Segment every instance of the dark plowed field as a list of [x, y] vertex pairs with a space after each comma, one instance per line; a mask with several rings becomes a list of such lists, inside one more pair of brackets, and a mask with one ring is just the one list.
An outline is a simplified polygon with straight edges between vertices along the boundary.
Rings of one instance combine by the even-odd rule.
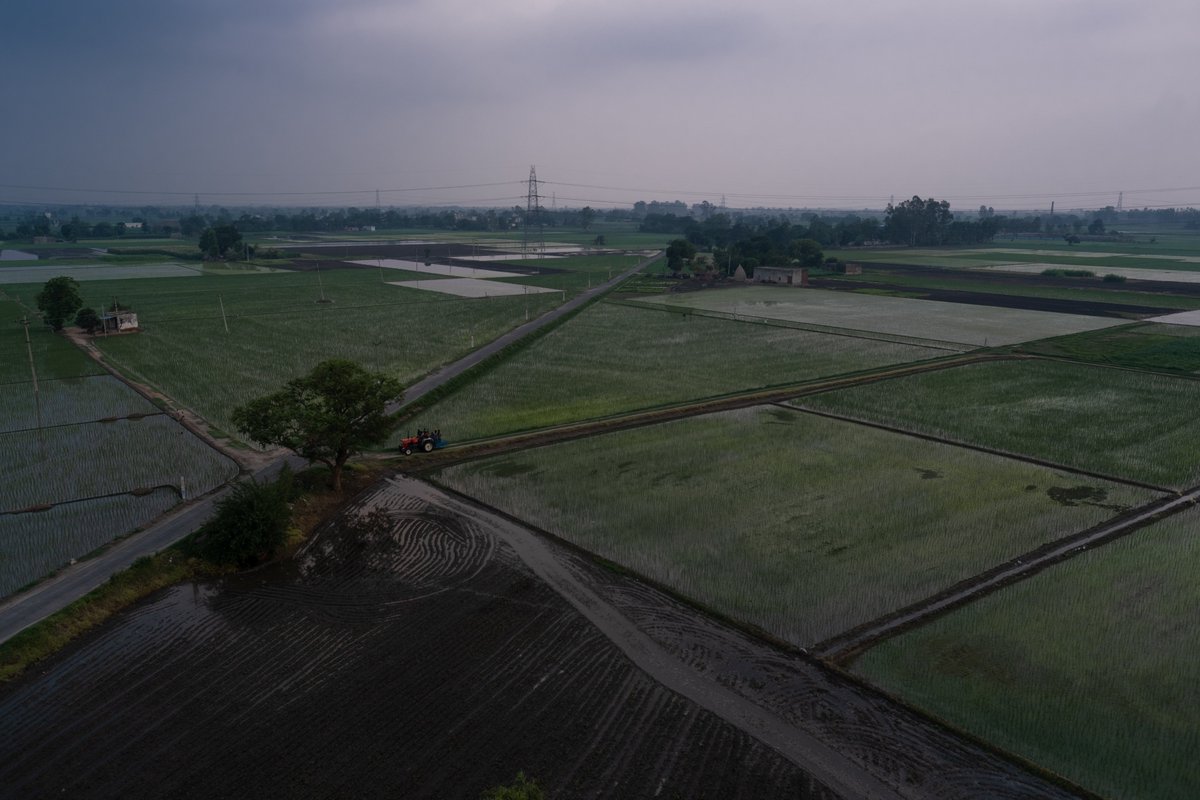
[[602, 633], [530, 571], [496, 535], [402, 493], [384, 492], [369, 502], [386, 508], [386, 524], [344, 524], [324, 529], [299, 561], [212, 585], [181, 586], [160, 594], [74, 645], [34, 674], [0, 690], [0, 796], [7, 798], [317, 797], [472, 798], [523, 770], [540, 781], [551, 797], [828, 798], [835, 796], [773, 750], [657, 683], [635, 667]]

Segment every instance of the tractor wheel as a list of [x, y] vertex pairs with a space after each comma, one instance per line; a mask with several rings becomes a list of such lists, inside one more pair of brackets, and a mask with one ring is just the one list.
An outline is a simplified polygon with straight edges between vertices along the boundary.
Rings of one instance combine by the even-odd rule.
[[427, 453], [431, 452], [434, 448], [434, 442], [431, 440], [427, 440], [421, 444], [423, 452]]
[[407, 456], [412, 454], [412, 448], [407, 446], [403, 448], [403, 454]]

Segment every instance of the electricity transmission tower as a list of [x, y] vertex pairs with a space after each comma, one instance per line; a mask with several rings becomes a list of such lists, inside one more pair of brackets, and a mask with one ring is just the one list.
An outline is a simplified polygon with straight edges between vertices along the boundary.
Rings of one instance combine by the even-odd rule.
[[528, 183], [527, 204], [524, 222], [523, 255], [528, 256], [532, 250], [538, 253], [539, 257], [544, 254], [545, 243], [544, 238], [544, 225], [541, 214], [540, 197], [535, 167], [531, 165]]

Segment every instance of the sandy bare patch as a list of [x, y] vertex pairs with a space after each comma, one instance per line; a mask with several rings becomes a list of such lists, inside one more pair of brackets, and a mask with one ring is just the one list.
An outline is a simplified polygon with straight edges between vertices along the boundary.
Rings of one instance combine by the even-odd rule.
[[499, 278], [524, 277], [523, 273], [517, 273], [441, 264], [433, 264], [427, 265], [420, 261], [393, 259], [378, 259], [356, 260], [347, 263], [387, 269], [392, 269], [446, 276], [484, 280]]
[[1156, 317], [1144, 320], [1150, 322], [1200, 327], [1200, 310], [1183, 312]]
[[475, 298], [509, 296], [556, 292], [561, 290], [535, 286], [512, 284], [473, 278], [450, 278], [413, 281], [389, 282], [389, 285], [438, 292], [462, 297]]

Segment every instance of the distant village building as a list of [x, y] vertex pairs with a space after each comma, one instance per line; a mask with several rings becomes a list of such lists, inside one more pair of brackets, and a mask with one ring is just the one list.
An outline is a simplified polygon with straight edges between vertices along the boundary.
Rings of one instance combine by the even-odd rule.
[[144, 227], [142, 222], [124, 222], [123, 224], [126, 230], [140, 230]]
[[808, 269], [800, 267], [778, 267], [760, 266], [755, 268], [753, 275], [755, 282], [780, 285], [801, 286], [808, 286]]
[[861, 263], [853, 262], [844, 262], [844, 274], [849, 275], [861, 275], [863, 272], [863, 268]]
[[116, 333], [134, 331], [139, 329], [137, 313], [127, 310], [115, 311], [117, 312], [107, 311], [100, 313], [101, 325], [101, 331], [108, 333]]

